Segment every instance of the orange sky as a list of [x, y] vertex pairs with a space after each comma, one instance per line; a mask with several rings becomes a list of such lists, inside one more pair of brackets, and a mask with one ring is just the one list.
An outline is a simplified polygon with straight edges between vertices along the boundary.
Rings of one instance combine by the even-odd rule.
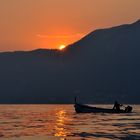
[[70, 44], [79, 39], [88, 33], [98, 28], [101, 28], [113, 26], [125, 23], [130, 23], [135, 21], [140, 18], [140, 0], [0, 0], [0, 51], [23, 50], [30, 50], [38, 48], [58, 48], [62, 44], [66, 45]]

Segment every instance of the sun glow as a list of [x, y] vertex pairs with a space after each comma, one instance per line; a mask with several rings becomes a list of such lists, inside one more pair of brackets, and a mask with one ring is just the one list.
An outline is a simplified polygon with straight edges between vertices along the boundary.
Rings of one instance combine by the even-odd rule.
[[66, 46], [64, 45], [60, 45], [59, 50], [63, 50]]

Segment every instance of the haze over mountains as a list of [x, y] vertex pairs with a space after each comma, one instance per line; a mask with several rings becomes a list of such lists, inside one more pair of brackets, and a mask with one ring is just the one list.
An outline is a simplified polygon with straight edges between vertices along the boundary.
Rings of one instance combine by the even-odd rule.
[[56, 50], [39, 49], [37, 50], [25, 52], [8, 52], [0, 53], [0, 103], [72, 103], [75, 96], [79, 96], [79, 97], [87, 102], [100, 103], [111, 103], [115, 101], [113, 100], [118, 100], [124, 103], [140, 103], [140, 34], [140, 20], [132, 24], [128, 25], [123, 25], [107, 29], [100, 29], [92, 32], [80, 40], [75, 43], [70, 45], [62, 51]]

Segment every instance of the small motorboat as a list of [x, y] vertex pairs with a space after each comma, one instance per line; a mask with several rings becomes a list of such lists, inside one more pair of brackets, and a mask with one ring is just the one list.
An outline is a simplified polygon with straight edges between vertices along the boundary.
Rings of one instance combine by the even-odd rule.
[[90, 106], [88, 105], [80, 104], [76, 102], [76, 97], [75, 100], [75, 105], [74, 106], [76, 113], [128, 113], [132, 112], [132, 107], [130, 106], [125, 107], [125, 109], [115, 110], [117, 109], [112, 109], [102, 108]]

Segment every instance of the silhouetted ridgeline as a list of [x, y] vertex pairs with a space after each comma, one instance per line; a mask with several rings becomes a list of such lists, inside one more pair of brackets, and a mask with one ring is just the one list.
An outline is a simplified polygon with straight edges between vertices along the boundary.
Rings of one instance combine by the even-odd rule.
[[96, 103], [108, 103], [112, 102], [116, 99], [126, 103], [140, 103], [140, 20], [130, 25], [124, 25], [107, 29], [102, 29], [92, 32], [77, 42], [69, 46], [62, 51], [54, 50], [50, 50], [40, 49], [32, 51], [26, 52], [10, 52], [0, 53], [0, 103], [72, 103], [74, 96], [78, 95], [80, 97], [84, 100], [91, 102]]

